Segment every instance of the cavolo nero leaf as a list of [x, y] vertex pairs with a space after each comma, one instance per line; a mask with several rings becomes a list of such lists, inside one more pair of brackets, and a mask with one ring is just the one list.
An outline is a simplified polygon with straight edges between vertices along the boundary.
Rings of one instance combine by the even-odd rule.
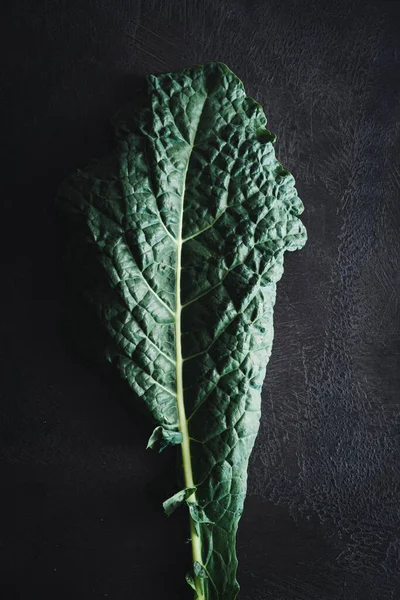
[[181, 444], [184, 489], [163, 504], [169, 514], [181, 503], [188, 508], [194, 569], [186, 579], [194, 589], [197, 600], [235, 600], [239, 589], [236, 579], [236, 533], [246, 494], [247, 465], [259, 426], [261, 389], [273, 339], [273, 312], [276, 284], [283, 272], [283, 252], [303, 247], [307, 232], [297, 216], [304, 210], [289, 172], [276, 160], [273, 144], [275, 137], [266, 127], [266, 119], [261, 106], [246, 94], [241, 81], [222, 63], [210, 63], [173, 73], [147, 77], [147, 86], [131, 105], [122, 110], [114, 120], [117, 142], [113, 155], [71, 175], [59, 188], [58, 205], [70, 226], [69, 254], [85, 303], [90, 306], [106, 336], [101, 352], [120, 372], [156, 424], [148, 446], [161, 448]]

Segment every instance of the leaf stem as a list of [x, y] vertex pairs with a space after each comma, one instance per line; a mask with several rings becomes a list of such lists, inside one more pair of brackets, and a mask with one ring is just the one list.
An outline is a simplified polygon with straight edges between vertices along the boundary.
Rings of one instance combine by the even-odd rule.
[[[185, 486], [187, 488], [195, 487], [193, 477], [190, 447], [190, 439], [184, 401], [183, 380], [183, 364], [181, 340], [181, 311], [182, 309], [180, 299], [181, 245], [181, 241], [179, 238], [177, 252], [176, 291], [176, 317], [175, 321], [176, 343], [176, 366], [177, 398], [179, 425], [180, 431], [182, 432], [183, 438], [181, 446]], [[189, 514], [190, 522], [190, 528], [192, 544], [192, 551], [193, 561], [202, 564], [201, 549], [201, 541], [196, 531], [192, 517]], [[205, 600], [202, 590], [201, 582], [199, 577], [194, 574], [194, 580], [197, 596], [197, 600]], [[194, 492], [187, 500], [189, 502], [196, 502], [196, 496]]]
[[[175, 295], [176, 299], [175, 314], [176, 358], [176, 370], [177, 400], [179, 427], [183, 437], [181, 445], [185, 487], [190, 488], [196, 487], [194, 482], [190, 446], [190, 440], [188, 422], [186, 415], [184, 399], [183, 374], [182, 340], [181, 319], [182, 308], [181, 297], [181, 271], [182, 247], [184, 242], [182, 233], [183, 229], [184, 201], [185, 196], [187, 175], [192, 151], [207, 96], [205, 95], [203, 103], [199, 111], [197, 124], [192, 135], [192, 141], [189, 145], [186, 168], [183, 177], [181, 200], [179, 231], [177, 239], [176, 257], [176, 284]], [[189, 513], [193, 563], [198, 563], [203, 566], [202, 557], [201, 540], [196, 530], [195, 524], [191, 515]], [[194, 573], [193, 574], [196, 593], [195, 600], [207, 600], [203, 591], [203, 582], [199, 576]], [[190, 503], [196, 503], [196, 492], [186, 499]]]
[[[193, 478], [192, 459], [190, 449], [190, 440], [188, 422], [186, 415], [183, 385], [182, 331], [181, 324], [182, 309], [181, 298], [181, 272], [182, 240], [183, 202], [185, 191], [185, 185], [183, 185], [182, 200], [181, 219], [179, 233], [177, 241], [176, 264], [176, 286], [175, 329], [176, 351], [176, 395], [178, 410], [179, 428], [182, 434], [183, 438], [181, 446], [182, 454], [183, 471], [186, 489], [195, 487]], [[203, 564], [201, 554], [201, 540], [196, 530], [194, 522], [189, 513], [190, 525], [190, 534], [192, 542], [192, 549], [193, 563]], [[203, 591], [203, 586], [200, 578], [194, 573], [194, 582], [196, 590], [196, 600], [206, 600]], [[186, 501], [196, 503], [196, 495], [194, 492]], [[186, 172], [184, 180], [186, 180]]]
[[[180, 298], [181, 251], [181, 235], [178, 240], [177, 257], [176, 284], [176, 315], [175, 322], [176, 344], [176, 367], [177, 397], [179, 428], [182, 433], [183, 439], [181, 446], [185, 484], [186, 489], [195, 487], [192, 467], [190, 445], [190, 439], [184, 401], [183, 378], [183, 364], [181, 338], [181, 314], [182, 308]], [[195, 525], [190, 515], [190, 530], [191, 534], [193, 562], [196, 562], [202, 565], [201, 540], [195, 529]], [[196, 600], [205, 600], [201, 580], [198, 576], [194, 575], [194, 581], [197, 595]], [[194, 492], [186, 501], [196, 503], [196, 494]]]

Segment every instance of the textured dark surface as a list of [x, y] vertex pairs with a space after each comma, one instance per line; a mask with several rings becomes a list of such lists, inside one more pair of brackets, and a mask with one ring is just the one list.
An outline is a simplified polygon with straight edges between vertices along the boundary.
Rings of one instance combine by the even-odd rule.
[[55, 597], [62, 599], [113, 598], [117, 600], [191, 597], [181, 574], [187, 558], [185, 513], [165, 519], [159, 504], [173, 488], [174, 452], [157, 455], [145, 450], [149, 429], [140, 414], [129, 415], [123, 405], [125, 391], [114, 378], [83, 364], [67, 346], [59, 325], [65, 291], [60, 265], [61, 246], [52, 208], [57, 183], [73, 169], [110, 150], [111, 134], [108, 119], [142, 81], [144, 74], [173, 70], [208, 60], [223, 60], [242, 78], [249, 93], [263, 104], [271, 128], [278, 136], [277, 155], [295, 176], [310, 240], [304, 250], [286, 258], [286, 274], [279, 287], [275, 316], [275, 343], [264, 388], [262, 424], [250, 465], [249, 492], [237, 539], [242, 600], [398, 600], [400, 596], [399, 472], [400, 388], [399, 260], [400, 256], [398, 22], [395, 2], [260, 2], [72, 2], [7, 2], [2, 35], [3, 157], [3, 249], [1, 441], [1, 597], [7, 599]]

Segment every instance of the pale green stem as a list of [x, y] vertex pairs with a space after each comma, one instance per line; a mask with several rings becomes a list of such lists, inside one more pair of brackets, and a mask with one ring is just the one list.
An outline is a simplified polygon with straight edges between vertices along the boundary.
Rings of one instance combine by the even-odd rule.
[[[191, 488], [195, 487], [193, 475], [190, 446], [190, 440], [184, 400], [183, 379], [183, 363], [181, 337], [181, 315], [182, 309], [180, 293], [181, 281], [181, 263], [182, 241], [182, 217], [181, 224], [177, 245], [176, 276], [176, 302], [175, 323], [176, 345], [176, 371], [177, 399], [179, 426], [183, 439], [181, 446], [185, 486], [187, 488]], [[192, 517], [190, 515], [190, 526], [193, 562], [197, 562], [202, 566], [201, 540], [196, 531]], [[197, 596], [197, 600], [206, 600], [202, 590], [201, 580], [198, 576], [194, 575], [194, 580]], [[196, 503], [196, 494], [193, 493], [186, 501]]]

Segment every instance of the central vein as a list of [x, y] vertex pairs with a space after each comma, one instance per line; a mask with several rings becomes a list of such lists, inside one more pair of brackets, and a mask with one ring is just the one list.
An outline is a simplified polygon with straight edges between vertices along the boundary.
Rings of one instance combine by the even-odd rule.
[[[190, 445], [190, 440], [184, 400], [183, 379], [183, 365], [181, 335], [181, 313], [182, 309], [180, 297], [181, 252], [182, 246], [181, 235], [178, 240], [177, 253], [176, 298], [176, 318], [175, 322], [176, 342], [176, 366], [177, 398], [179, 425], [183, 438], [182, 445], [181, 443], [185, 488], [191, 488], [195, 487], [192, 467]], [[190, 523], [193, 561], [202, 564], [201, 545], [201, 541], [196, 531], [193, 520], [190, 515]], [[195, 583], [198, 600], [205, 600], [201, 587], [201, 583], [198, 577], [195, 577]], [[196, 503], [196, 496], [194, 492], [188, 499], [188, 502]]]
[[[179, 231], [177, 240], [176, 277], [176, 284], [175, 295], [176, 299], [175, 314], [176, 358], [176, 370], [177, 400], [179, 427], [183, 437], [181, 446], [185, 486], [187, 488], [191, 488], [195, 487], [193, 475], [188, 424], [185, 408], [183, 382], [182, 330], [181, 323], [182, 310], [181, 297], [181, 265], [183, 239], [182, 235], [184, 206], [184, 200], [186, 185], [186, 179], [191, 155], [196, 135], [194, 135], [192, 143], [189, 148], [186, 168], [183, 178], [181, 201]], [[193, 562], [202, 565], [201, 539], [196, 531], [195, 524], [190, 515], [190, 526]], [[206, 600], [202, 588], [202, 582], [198, 576], [194, 575], [194, 581], [197, 595], [196, 600]], [[196, 503], [196, 494], [194, 493], [186, 500], [190, 503]]]

